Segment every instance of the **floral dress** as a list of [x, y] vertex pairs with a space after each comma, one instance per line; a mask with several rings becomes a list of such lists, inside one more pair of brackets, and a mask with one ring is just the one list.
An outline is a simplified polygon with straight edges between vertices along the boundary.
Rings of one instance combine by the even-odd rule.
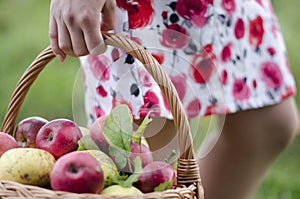
[[[267, 106], [278, 103], [284, 99], [295, 94], [295, 83], [289, 67], [286, 49], [270, 0], [131, 0], [117, 0], [117, 26], [114, 32], [130, 38], [146, 48], [158, 61], [168, 74], [176, 89], [189, 118], [200, 117], [215, 114], [224, 114]], [[85, 106], [90, 122], [103, 115], [109, 114], [118, 103], [124, 103], [128, 105], [135, 119], [142, 118], [152, 109], [151, 116], [158, 116], [172, 118], [169, 107], [159, 87], [139, 61], [130, 55], [116, 48], [109, 46], [106, 53], [95, 56], [86, 56], [80, 58], [84, 76], [85, 86]]]

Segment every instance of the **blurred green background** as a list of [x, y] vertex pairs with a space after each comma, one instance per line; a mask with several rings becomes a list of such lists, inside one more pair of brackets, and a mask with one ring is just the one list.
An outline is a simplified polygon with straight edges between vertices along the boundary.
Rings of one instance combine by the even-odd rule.
[[[36, 56], [49, 44], [48, 33], [49, 1], [35, 0], [0, 0], [0, 75], [0, 121], [2, 121], [12, 92], [18, 80], [24, 71], [31, 63]], [[64, 64], [59, 63], [56, 59], [49, 64], [40, 75], [31, 88], [22, 106], [17, 120], [34, 115], [45, 117], [49, 120], [62, 117], [77, 120], [83, 125], [85, 124], [83, 109], [82, 88], [73, 93], [74, 82], [78, 83], [76, 88], [80, 88], [80, 73], [78, 60], [73, 58], [68, 58]], [[300, 152], [300, 139], [298, 135], [295, 142], [287, 148], [269, 171], [263, 183], [257, 193], [255, 199], [300, 199]], [[296, 77], [297, 85], [300, 85], [300, 57], [298, 53], [300, 45], [300, 15], [299, 14], [300, 0], [286, 0], [278, 1], [274, 1], [274, 8], [278, 16], [287, 46], [292, 70]], [[73, 117], [72, 106], [73, 106], [78, 108]], [[299, 96], [295, 96], [299, 107], [300, 103]]]

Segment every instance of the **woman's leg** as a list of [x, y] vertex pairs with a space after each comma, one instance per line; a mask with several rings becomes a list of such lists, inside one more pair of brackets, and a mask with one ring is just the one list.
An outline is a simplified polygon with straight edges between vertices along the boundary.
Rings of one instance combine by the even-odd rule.
[[[171, 152], [174, 150], [178, 152], [178, 138], [177, 138], [173, 120], [171, 120], [164, 118], [153, 118], [152, 121], [146, 129], [144, 133], [145, 138], [146, 137], [155, 160], [164, 160], [173, 153]], [[134, 122], [138, 125], [141, 123], [141, 120], [139, 120]], [[174, 156], [175, 160], [177, 159]]]
[[200, 169], [202, 181], [205, 192], [205, 199], [248, 199], [252, 197], [265, 175], [267, 170], [282, 151], [293, 139], [297, 128], [298, 120], [295, 102], [292, 97], [276, 105], [254, 110], [251, 110], [229, 115], [226, 116], [224, 125], [220, 136], [217, 142], [208, 155], [200, 159]]

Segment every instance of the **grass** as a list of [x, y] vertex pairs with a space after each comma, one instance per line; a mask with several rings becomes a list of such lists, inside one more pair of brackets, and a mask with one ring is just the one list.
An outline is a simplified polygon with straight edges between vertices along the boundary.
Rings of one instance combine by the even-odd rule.
[[[49, 45], [48, 30], [49, 1], [25, 0], [2, 0], [0, 3], [2, 10], [0, 14], [0, 52], [1, 56], [0, 65], [0, 72], [1, 76], [0, 85], [0, 121], [3, 118], [13, 89], [24, 70], [28, 67], [33, 60], [45, 47]], [[63, 65], [56, 60], [52, 61], [40, 75], [30, 90], [27, 96], [19, 114], [19, 118], [23, 118], [32, 115], [39, 115], [50, 119], [60, 117], [72, 118], [72, 93], [73, 85], [79, 66], [78, 60], [70, 57]]]
[[[0, 81], [0, 121], [2, 121], [12, 92], [18, 80], [24, 71], [30, 64], [37, 54], [49, 45], [48, 32], [49, 1], [33, 0], [0, 0], [0, 5], [1, 9], [0, 16], [0, 72], [1, 76]], [[68, 58], [63, 65], [56, 60], [52, 61], [40, 75], [31, 88], [22, 106], [18, 116], [18, 120], [29, 116], [36, 115], [51, 119], [63, 117], [72, 119], [73, 118], [77, 119], [81, 124], [84, 123], [83, 104], [81, 96], [82, 88], [79, 89], [80, 81], [76, 81], [80, 78], [78, 59]], [[296, 199], [300, 198], [300, 176], [299, 172], [300, 164], [300, 159], [298, 154], [300, 150], [300, 135], [295, 140], [279, 158], [269, 171], [266, 176], [254, 199]], [[275, 10], [278, 16], [287, 46], [292, 70], [296, 76], [296, 83], [300, 86], [300, 58], [298, 54], [298, 49], [300, 45], [300, 37], [298, 34], [300, 31], [300, 22], [299, 11], [300, 1], [296, 0], [287, 0], [283, 1], [274, 1]], [[296, 98], [299, 106], [299, 95]], [[74, 81], [78, 82], [75, 88]], [[77, 107], [76, 111], [73, 107]]]
[[255, 199], [296, 199], [300, 198], [300, 191], [299, 187], [300, 183], [300, 177], [299, 173], [300, 163], [299, 155], [300, 147], [300, 136], [297, 136], [293, 144], [288, 147], [272, 167], [267, 174], [263, 182], [256, 195]]

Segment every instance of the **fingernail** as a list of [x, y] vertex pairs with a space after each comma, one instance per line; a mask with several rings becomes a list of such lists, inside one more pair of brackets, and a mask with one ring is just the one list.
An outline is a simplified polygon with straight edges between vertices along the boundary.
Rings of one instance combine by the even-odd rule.
[[102, 53], [106, 52], [107, 48], [107, 46], [103, 43], [102, 43], [98, 45], [90, 51], [90, 54], [94, 56], [97, 55], [101, 54]]
[[63, 63], [65, 59], [65, 57], [61, 56], [63, 55], [57, 54], [56, 56], [61, 63]]

